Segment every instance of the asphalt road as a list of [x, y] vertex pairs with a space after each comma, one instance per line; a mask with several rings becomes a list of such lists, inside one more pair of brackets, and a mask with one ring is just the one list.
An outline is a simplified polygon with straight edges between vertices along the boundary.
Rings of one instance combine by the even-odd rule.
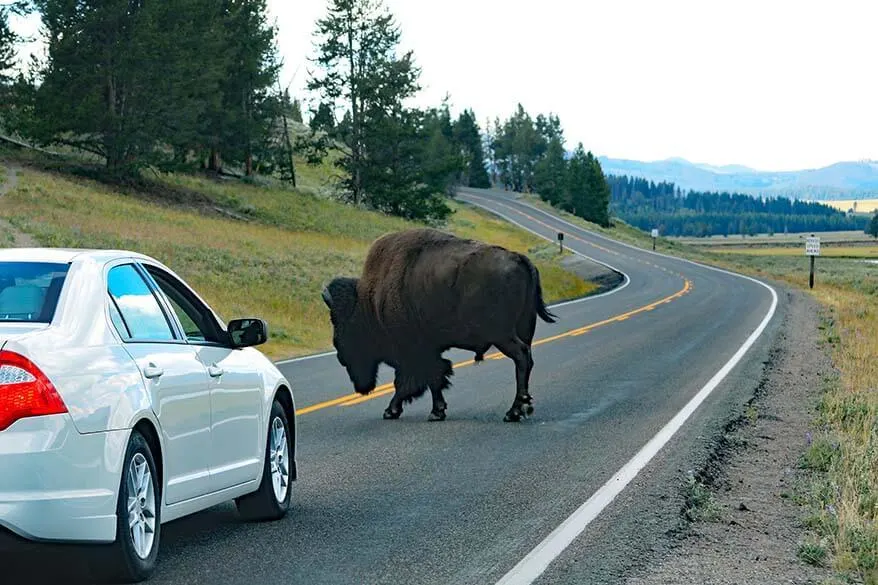
[[[297, 406], [299, 480], [294, 486], [294, 508], [284, 522], [253, 525], [241, 522], [230, 503], [164, 526], [159, 567], [151, 582], [157, 584], [468, 584], [494, 584], [599, 489], [669, 422], [739, 350], [772, 309], [772, 292], [753, 281], [618, 244], [576, 228], [499, 192], [469, 191], [459, 197], [492, 210], [551, 240], [564, 230], [566, 246], [627, 274], [626, 285], [608, 294], [554, 308], [560, 322], [550, 326], [540, 321], [531, 388], [535, 401], [535, 414], [519, 425], [501, 421], [514, 396], [514, 366], [507, 358], [459, 367], [446, 397], [450, 407], [445, 422], [428, 423], [429, 396], [408, 406], [399, 421], [381, 419], [389, 394], [347, 405], [338, 402], [353, 392], [345, 373], [333, 355], [285, 363], [280, 366], [293, 384]], [[535, 583], [611, 583], [646, 557], [676, 517], [675, 482], [704, 448], [704, 438], [728, 416], [729, 408], [755, 384], [777, 317], [674, 437], [619, 496], [560, 554]], [[467, 362], [473, 355], [452, 352], [453, 362]]]

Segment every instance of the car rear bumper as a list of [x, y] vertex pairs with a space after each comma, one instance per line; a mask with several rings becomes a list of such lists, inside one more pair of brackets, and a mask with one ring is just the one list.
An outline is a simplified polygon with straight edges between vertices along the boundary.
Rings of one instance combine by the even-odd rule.
[[119, 431], [85, 434], [77, 433], [69, 414], [21, 419], [0, 434], [0, 526], [27, 540], [53, 542], [111, 542], [115, 540], [116, 524], [116, 499], [121, 465], [129, 431]]

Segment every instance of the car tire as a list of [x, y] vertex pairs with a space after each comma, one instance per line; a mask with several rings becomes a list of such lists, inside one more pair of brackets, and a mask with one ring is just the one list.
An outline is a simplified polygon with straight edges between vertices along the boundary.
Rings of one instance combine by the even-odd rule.
[[147, 580], [155, 569], [158, 554], [161, 528], [161, 484], [151, 447], [141, 433], [134, 429], [129, 441], [122, 470], [117, 507], [117, 521], [116, 540], [102, 556], [102, 562], [107, 576], [116, 582], [135, 583]]
[[263, 473], [259, 488], [254, 492], [235, 500], [239, 514], [248, 521], [261, 521], [278, 520], [285, 516], [290, 507], [291, 497], [293, 440], [287, 415], [281, 403], [275, 398], [270, 412], [266, 444]]

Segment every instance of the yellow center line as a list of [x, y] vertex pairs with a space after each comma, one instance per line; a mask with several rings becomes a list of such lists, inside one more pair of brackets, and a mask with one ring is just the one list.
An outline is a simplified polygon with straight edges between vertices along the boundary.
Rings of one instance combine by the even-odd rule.
[[343, 403], [354, 398], [362, 396], [356, 392], [351, 394], [334, 399], [308, 406], [297, 410], [296, 416], [305, 414]]
[[[531, 346], [537, 346], [566, 338], [580, 336], [597, 328], [616, 322], [622, 322], [637, 314], [653, 310], [660, 305], [668, 303], [690, 292], [692, 288], [691, 280], [685, 279], [683, 288], [674, 294], [634, 310], [594, 323], [559, 334], [534, 341]], [[305, 414], [334, 406], [353, 406], [377, 398], [391, 394], [395, 391], [394, 383], [387, 383], [376, 387], [373, 391], [366, 395], [354, 393], [306, 407], [297, 411], [297, 415]], [[508, 358], [500, 352], [494, 352], [485, 356], [485, 360], [499, 360]], [[453, 364], [454, 370], [476, 364], [472, 359]]]

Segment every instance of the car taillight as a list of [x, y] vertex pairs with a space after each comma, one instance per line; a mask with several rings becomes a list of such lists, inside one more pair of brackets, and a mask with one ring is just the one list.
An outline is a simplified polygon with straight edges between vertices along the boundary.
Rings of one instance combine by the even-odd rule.
[[54, 386], [46, 377], [41, 370], [25, 357], [10, 351], [0, 351], [0, 431], [4, 430], [21, 418], [67, 413], [67, 408]]

